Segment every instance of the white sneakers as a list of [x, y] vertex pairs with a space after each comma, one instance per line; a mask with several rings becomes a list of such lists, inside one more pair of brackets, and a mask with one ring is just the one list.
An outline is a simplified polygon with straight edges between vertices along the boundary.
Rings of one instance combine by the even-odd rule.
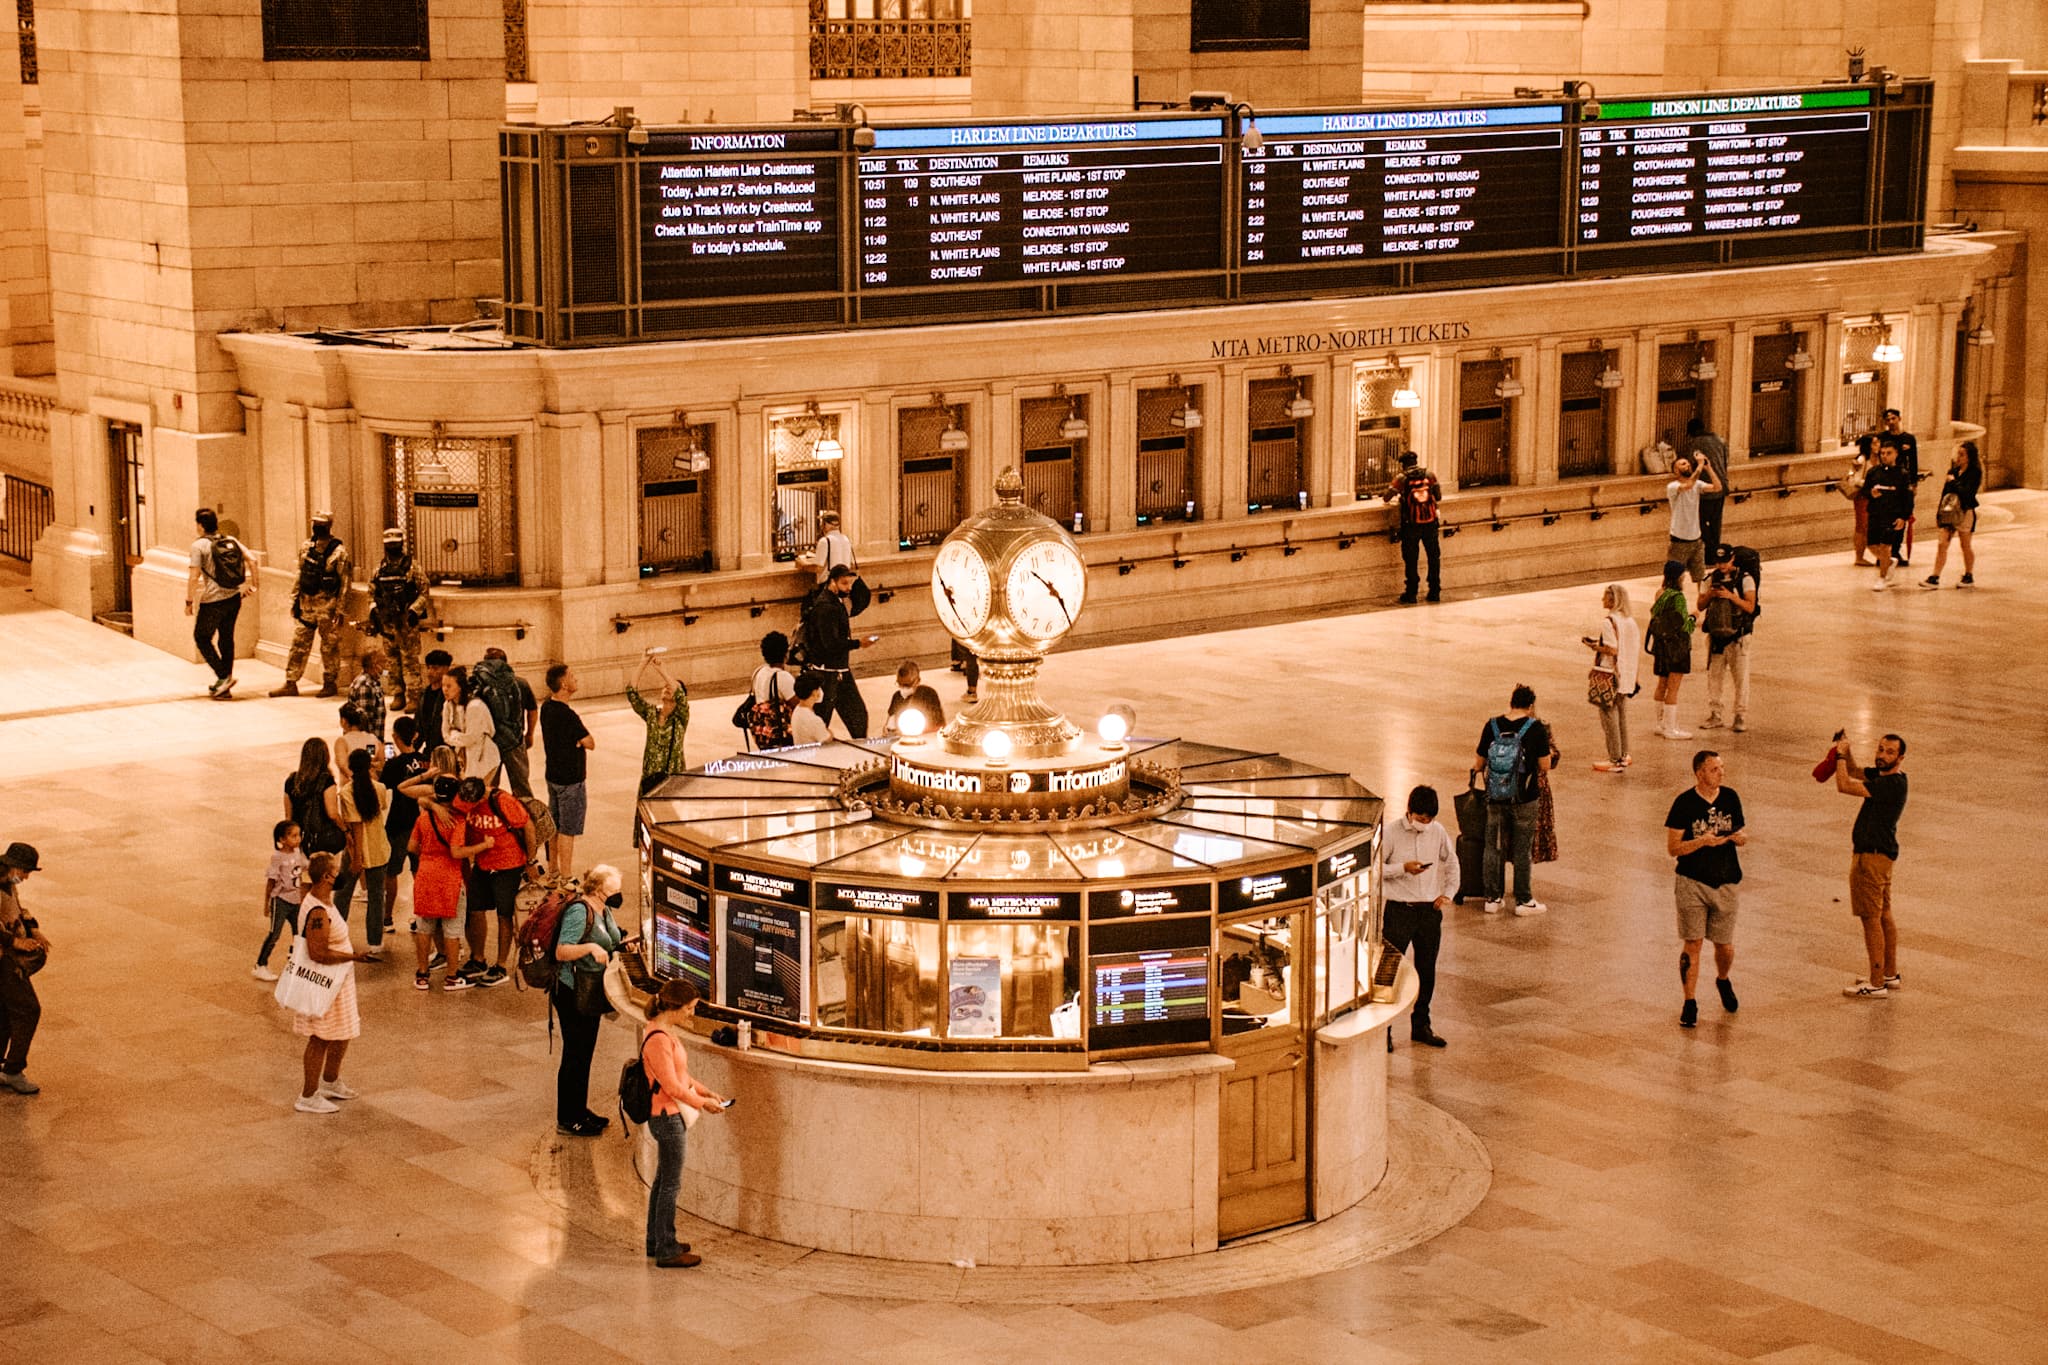
[[1518, 917], [1538, 916], [1547, 912], [1547, 905], [1541, 902], [1533, 900], [1521, 903], [1515, 907], [1514, 914]]
[[1486, 900], [1482, 907], [1483, 913], [1496, 915], [1501, 913], [1504, 907], [1504, 901], [1499, 899]]
[[1873, 985], [1867, 981], [1859, 979], [1843, 989], [1844, 997], [1859, 999], [1887, 999], [1889, 992], [1885, 985]]
[[1871, 583], [1871, 591], [1876, 592], [1884, 592], [1890, 589], [1891, 585], [1889, 578], [1881, 576]]
[[330, 1114], [339, 1112], [338, 1105], [316, 1093], [312, 1096], [301, 1096], [294, 1105], [296, 1112], [320, 1114]]
[[359, 1093], [342, 1080], [337, 1079], [332, 1081], [322, 1080], [318, 1092], [319, 1096], [335, 1101], [347, 1101], [359, 1097]]
[[274, 982], [279, 979], [278, 975], [262, 964], [258, 964], [251, 969], [251, 976], [257, 980], [267, 982]]

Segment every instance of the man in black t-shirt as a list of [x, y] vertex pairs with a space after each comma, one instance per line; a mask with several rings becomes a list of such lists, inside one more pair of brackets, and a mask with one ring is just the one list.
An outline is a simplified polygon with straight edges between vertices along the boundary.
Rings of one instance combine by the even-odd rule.
[[548, 859], [551, 869], [558, 873], [572, 872], [574, 841], [583, 833], [587, 808], [587, 752], [594, 748], [594, 739], [569, 702], [579, 688], [578, 680], [566, 664], [556, 663], [544, 675], [550, 696], [539, 708], [539, 725], [543, 742], [550, 810], [558, 832], [550, 846]]
[[1694, 785], [1675, 797], [1666, 820], [1667, 852], [1677, 860], [1674, 886], [1681, 951], [1680, 970], [1684, 994], [1680, 1020], [1681, 1028], [1694, 1028], [1697, 1020], [1696, 984], [1704, 942], [1713, 942], [1716, 962], [1716, 987], [1725, 1010], [1733, 1014], [1739, 1005], [1728, 976], [1733, 962], [1738, 885], [1742, 877], [1738, 849], [1747, 842], [1742, 804], [1734, 790], [1723, 785], [1724, 765], [1717, 752], [1702, 749], [1693, 758]]
[[804, 629], [807, 672], [818, 675], [825, 691], [823, 702], [816, 708], [817, 716], [829, 723], [836, 709], [851, 739], [867, 738], [868, 712], [851, 668], [851, 651], [876, 643], [880, 636], [857, 637], [851, 632], [847, 600], [858, 576], [850, 566], [832, 566], [822, 591], [815, 591], [807, 601]]
[[1847, 738], [1837, 740], [1835, 780], [1839, 792], [1863, 798], [1852, 830], [1851, 907], [1862, 926], [1869, 963], [1869, 975], [1844, 988], [1844, 995], [1860, 999], [1882, 999], [1901, 987], [1891, 893], [1892, 871], [1898, 855], [1897, 824], [1907, 801], [1908, 783], [1902, 766], [1907, 744], [1898, 734], [1887, 734], [1878, 743], [1873, 767], [1858, 768]]
[[[419, 855], [408, 852], [409, 840], [418, 815], [418, 801], [401, 791], [401, 785], [416, 778], [426, 769], [426, 759], [417, 746], [418, 725], [415, 717], [400, 715], [392, 721], [392, 753], [385, 759], [378, 779], [390, 792], [385, 826], [391, 851], [385, 874], [382, 912], [386, 931], [392, 928], [398, 892], [398, 879], [408, 864], [416, 875]], [[370, 907], [373, 914], [381, 907]]]
[[1504, 861], [1513, 861], [1516, 916], [1542, 915], [1548, 907], [1534, 897], [1531, 882], [1531, 855], [1538, 810], [1537, 772], [1549, 770], [1552, 743], [1547, 727], [1533, 716], [1536, 694], [1525, 684], [1514, 687], [1508, 712], [1488, 721], [1481, 734], [1471, 772], [1485, 777], [1488, 791], [1483, 874], [1486, 914], [1500, 913], [1504, 904]]
[[1909, 562], [1912, 545], [1917, 487], [1923, 477], [1917, 451], [1917, 437], [1903, 429], [1900, 410], [1888, 407], [1882, 414], [1882, 430], [1877, 434], [1880, 441], [1890, 441], [1898, 451], [1898, 465], [1906, 477], [1906, 488], [1901, 516], [1901, 538], [1896, 559], [1901, 566]]

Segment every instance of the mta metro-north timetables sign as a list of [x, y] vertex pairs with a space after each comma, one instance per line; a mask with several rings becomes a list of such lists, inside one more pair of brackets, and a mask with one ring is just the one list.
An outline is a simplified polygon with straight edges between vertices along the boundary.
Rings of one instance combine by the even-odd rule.
[[1552, 248], [1561, 246], [1560, 192], [1566, 143], [1561, 105], [1332, 112], [1257, 117], [1263, 148], [1244, 152], [1240, 204], [1243, 262], [1247, 267], [1381, 261], [1441, 254]]
[[1609, 102], [1578, 133], [1576, 239], [1582, 246], [1683, 240], [1726, 235], [1859, 226], [1867, 220], [1872, 91], [1865, 87], [1811, 92], [1659, 98]]
[[1092, 280], [1223, 267], [1224, 121], [1210, 118], [878, 128], [875, 149], [858, 157], [858, 273], [861, 289]]
[[639, 170], [641, 295], [650, 300], [690, 300], [835, 291], [840, 287], [840, 167], [838, 130], [824, 127], [783, 129], [711, 128], [657, 133], [640, 153]]

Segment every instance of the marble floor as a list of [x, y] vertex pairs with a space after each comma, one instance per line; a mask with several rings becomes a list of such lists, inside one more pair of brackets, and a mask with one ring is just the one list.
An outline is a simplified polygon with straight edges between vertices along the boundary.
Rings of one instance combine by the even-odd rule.
[[[1381, 1362], [2048, 1361], [2048, 1012], [2040, 984], [2048, 866], [2040, 790], [2048, 737], [2032, 688], [2048, 669], [2048, 495], [2011, 493], [1986, 514], [1977, 589], [1873, 594], [1846, 554], [1768, 565], [1749, 732], [1676, 743], [1639, 733], [1632, 772], [1601, 777], [1578, 637], [1597, 614], [1598, 586], [1575, 586], [1062, 653], [1046, 666], [1046, 693], [1078, 715], [1129, 698], [1142, 729], [1318, 757], [1396, 799], [1418, 780], [1455, 790], [1480, 725], [1519, 680], [1537, 688], [1565, 755], [1556, 784], [1563, 860], [1537, 869], [1543, 919], [1449, 915], [1437, 1012], [1447, 1051], [1398, 1050], [1391, 1085], [1467, 1124], [1492, 1158], [1491, 1189], [1467, 1219], [1438, 1237], [1368, 1263], [1260, 1288], [1173, 1284], [1131, 1301], [976, 1302], [970, 1293], [917, 1298], [904, 1277], [718, 1261], [690, 1273], [652, 1271], [610, 1223], [559, 1208], [536, 1181], [536, 1155], [552, 1138], [550, 1045], [536, 998], [511, 991], [416, 995], [400, 967], [365, 976], [365, 1028], [346, 1073], [364, 1096], [332, 1119], [292, 1114], [298, 1049], [249, 968], [276, 789], [303, 735], [333, 730], [328, 702], [198, 699], [202, 671], [29, 602], [20, 577], [0, 575], [0, 837], [37, 843], [47, 868], [26, 890], [60, 949], [39, 981], [46, 1010], [31, 1065], [41, 1096], [0, 1096], [0, 1362], [465, 1361], [1069, 1361], [1080, 1358]], [[1733, 1017], [1706, 1001], [1698, 1031], [1680, 1031], [1663, 812], [1710, 739], [1751, 815]], [[1841, 998], [1861, 954], [1844, 887], [1853, 804], [1808, 776], [1834, 728], [1907, 735], [1912, 784], [1897, 885], [1906, 989], [1882, 1004]], [[593, 703], [593, 834], [581, 855], [625, 864], [637, 726], [615, 703]], [[691, 756], [727, 752], [729, 701], [701, 697]], [[247, 664], [242, 692], [260, 696], [275, 671]], [[595, 1072], [616, 1068], [625, 1044], [607, 1036]], [[1704, 677], [1694, 676], [1682, 711], [1700, 717]]]

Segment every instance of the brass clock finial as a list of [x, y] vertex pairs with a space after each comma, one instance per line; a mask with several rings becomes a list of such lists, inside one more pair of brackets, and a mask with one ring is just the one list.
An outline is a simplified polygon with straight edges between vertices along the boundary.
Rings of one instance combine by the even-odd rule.
[[999, 503], [1007, 505], [1020, 504], [1024, 490], [1024, 483], [1016, 467], [1005, 467], [997, 478], [995, 490]]

